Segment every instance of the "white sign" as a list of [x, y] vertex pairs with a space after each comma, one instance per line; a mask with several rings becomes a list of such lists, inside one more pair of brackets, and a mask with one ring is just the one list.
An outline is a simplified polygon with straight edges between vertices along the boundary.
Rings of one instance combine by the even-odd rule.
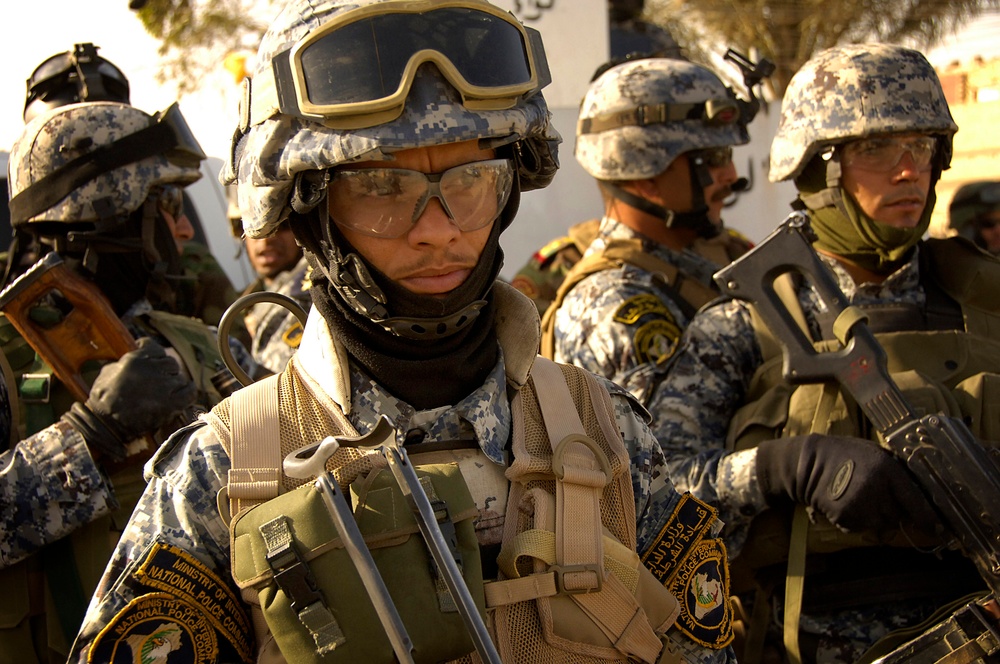
[[493, 0], [493, 4], [514, 13], [526, 26], [534, 28], [541, 33], [553, 82], [542, 91], [550, 108], [578, 108], [594, 70], [609, 58], [609, 33], [607, 0]]

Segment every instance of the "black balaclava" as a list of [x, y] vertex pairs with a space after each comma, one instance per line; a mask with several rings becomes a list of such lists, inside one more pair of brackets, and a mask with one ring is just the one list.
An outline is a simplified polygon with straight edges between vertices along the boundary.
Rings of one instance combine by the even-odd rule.
[[[341, 234], [326, 213], [326, 200], [306, 215], [291, 215], [290, 224], [313, 268], [312, 297], [318, 310], [352, 357], [380, 384], [394, 395], [420, 410], [455, 404], [479, 386], [498, 361], [498, 348], [494, 324], [494, 308], [491, 290], [503, 264], [503, 253], [499, 242], [500, 234], [512, 221], [519, 205], [519, 189], [516, 177], [511, 193], [493, 228], [477, 264], [463, 284], [443, 298], [412, 294], [368, 264]], [[376, 290], [381, 292], [384, 314], [377, 319], [359, 310], [344, 283], [358, 279], [357, 265], [361, 267], [361, 278], [369, 277]], [[423, 339], [406, 333], [411, 326], [432, 325], [439, 318], [442, 322]], [[337, 267], [350, 264], [356, 267], [349, 273]], [[403, 335], [390, 331], [387, 327], [398, 329]]]

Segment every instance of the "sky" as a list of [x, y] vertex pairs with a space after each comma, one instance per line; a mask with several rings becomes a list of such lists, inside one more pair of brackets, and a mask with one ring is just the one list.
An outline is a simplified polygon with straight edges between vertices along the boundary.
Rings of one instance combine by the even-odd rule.
[[[165, 108], [176, 99], [175, 89], [155, 83], [155, 74], [158, 68], [157, 42], [145, 32], [140, 22], [128, 8], [128, 0], [36, 0], [30, 5], [43, 19], [21, 29], [9, 29], [3, 41], [4, 67], [0, 68], [0, 88], [6, 91], [0, 110], [0, 150], [8, 150], [21, 132], [25, 81], [37, 65], [50, 56], [69, 49], [77, 42], [92, 42], [100, 47], [100, 54], [118, 65], [130, 79], [133, 105], [151, 113]], [[220, 157], [226, 154], [235, 123], [238, 86], [220, 64], [219, 72], [206, 77], [199, 92], [180, 98], [181, 109], [207, 154]], [[994, 13], [968, 26], [962, 34], [949, 38], [941, 46], [927, 51], [934, 66], [943, 66], [956, 59], [966, 61], [978, 54], [987, 58], [1000, 56], [1000, 13]]]

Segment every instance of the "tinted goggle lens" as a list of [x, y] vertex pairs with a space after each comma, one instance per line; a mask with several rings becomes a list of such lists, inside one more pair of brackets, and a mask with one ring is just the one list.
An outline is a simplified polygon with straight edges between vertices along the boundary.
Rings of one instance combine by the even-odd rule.
[[497, 159], [463, 164], [439, 173], [426, 173], [406, 169], [376, 168], [333, 171], [328, 192], [330, 216], [338, 225], [366, 235], [387, 238], [401, 237], [415, 225], [427, 206], [431, 197], [436, 197], [447, 214], [463, 232], [474, 231], [486, 226], [498, 217], [508, 199], [513, 181], [513, 167], [508, 159]]
[[886, 172], [897, 166], [905, 153], [909, 153], [916, 168], [922, 171], [930, 170], [938, 143], [937, 138], [929, 136], [906, 137], [877, 137], [855, 141], [844, 146], [843, 151], [845, 165], [871, 171]]

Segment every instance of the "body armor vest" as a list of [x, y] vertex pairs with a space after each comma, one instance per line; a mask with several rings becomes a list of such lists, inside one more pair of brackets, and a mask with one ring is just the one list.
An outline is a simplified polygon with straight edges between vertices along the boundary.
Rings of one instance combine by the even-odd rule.
[[[678, 603], [641, 563], [635, 553], [635, 516], [628, 457], [615, 423], [609, 394], [592, 376], [576, 368], [537, 359], [529, 382], [512, 398], [513, 462], [503, 478], [501, 467], [483, 491], [481, 480], [467, 481], [476, 505], [471, 515], [454, 503], [448, 513], [459, 531], [469, 516], [477, 517], [478, 544], [491, 543], [491, 534], [502, 533], [499, 555], [483, 552], [483, 567], [497, 557], [497, 580], [479, 578], [472, 595], [483, 597], [488, 628], [504, 662], [547, 661], [554, 657], [576, 662], [625, 661], [629, 655], [643, 661], [656, 661], [662, 647], [661, 638], [680, 612]], [[315, 661], [293, 657], [298, 646], [283, 632], [301, 629], [294, 619], [276, 618], [273, 575], [253, 552], [258, 526], [247, 528], [246, 523], [273, 522], [273, 513], [259, 519], [254, 513], [280, 503], [285, 513], [299, 513], [287, 496], [311, 488], [281, 472], [281, 459], [298, 448], [328, 436], [357, 436], [336, 404], [322, 402], [310, 392], [297, 371], [297, 357], [283, 373], [242, 390], [214, 409], [207, 419], [232, 457], [227, 500], [219, 503], [224, 517], [232, 515], [234, 576], [252, 610], [258, 638], [258, 662]], [[359, 604], [337, 582], [322, 578], [324, 570], [334, 569], [321, 554], [337, 547], [335, 533], [331, 542], [298, 543], [329, 604], [323, 631], [303, 642], [333, 655], [353, 653], [351, 639], [365, 638], [363, 626], [351, 633], [343, 606]], [[357, 522], [363, 525], [365, 492], [387, 463], [382, 455], [344, 446], [332, 455], [326, 466], [339, 485], [353, 493]], [[420, 540], [417, 534], [368, 530], [364, 535], [372, 554], [387, 557], [386, 540]], [[444, 473], [439, 450], [425, 456], [419, 444], [405, 448], [417, 472]], [[487, 498], [499, 479], [502, 492], [509, 488], [504, 514]], [[477, 661], [460, 648], [448, 658], [462, 662]], [[269, 431], [277, 434], [270, 451], [259, 451]], [[254, 413], [260, 424], [248, 427], [241, 413]], [[425, 567], [416, 561], [393, 566], [408, 570]], [[431, 489], [440, 494], [445, 484], [432, 477]], [[379, 566], [391, 592], [392, 571]], [[321, 511], [308, 518], [329, 521]], [[477, 465], [496, 466], [484, 456]], [[458, 639], [453, 630], [441, 640]], [[426, 557], [422, 541], [417, 544], [420, 555]], [[544, 374], [545, 389], [535, 386]]]
[[[928, 299], [925, 308], [878, 307], [866, 309], [873, 332], [886, 351], [890, 373], [919, 414], [936, 412], [963, 419], [975, 436], [986, 445], [995, 448], [1000, 440], [1000, 334], [1000, 265], [961, 240], [932, 240], [921, 243], [920, 280]], [[805, 523], [804, 547], [810, 561], [801, 610], [808, 612], [833, 611], [885, 599], [951, 597], [961, 590], [971, 591], [982, 585], [971, 566], [954, 551], [944, 551], [944, 563], [913, 549], [931, 550], [941, 542], [916, 540], [912, 532], [888, 538], [871, 533], [845, 533], [819, 518]], [[792, 385], [783, 380], [781, 346], [751, 306], [751, 317], [763, 360], [751, 380], [745, 404], [732, 417], [727, 439], [728, 450], [750, 449], [764, 440], [816, 433], [874, 439], [876, 434], [856, 404], [845, 398], [836, 382]], [[733, 565], [734, 576], [751, 575], [769, 592], [782, 584], [786, 561], [804, 554], [790, 553], [802, 531], [791, 527], [792, 510], [768, 509], [754, 519], [744, 549]], [[780, 298], [804, 330], [804, 316], [792, 289]], [[840, 343], [824, 338], [813, 342], [818, 352], [837, 350]]]

